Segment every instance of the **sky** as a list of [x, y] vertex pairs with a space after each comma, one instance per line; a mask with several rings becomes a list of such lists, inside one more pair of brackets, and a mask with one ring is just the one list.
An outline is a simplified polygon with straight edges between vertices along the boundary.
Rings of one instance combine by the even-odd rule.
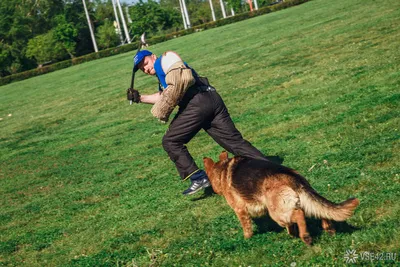
[[133, 0], [120, 0], [121, 4], [122, 3], [132, 4], [138, 1]]

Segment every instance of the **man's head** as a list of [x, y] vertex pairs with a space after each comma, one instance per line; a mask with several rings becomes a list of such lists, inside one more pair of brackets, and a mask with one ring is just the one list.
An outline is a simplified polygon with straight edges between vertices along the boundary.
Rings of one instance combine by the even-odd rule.
[[149, 75], [155, 75], [155, 73], [154, 64], [157, 58], [154, 54], [147, 50], [141, 50], [135, 55], [134, 60], [134, 70], [135, 72], [139, 69], [143, 71], [145, 73]]

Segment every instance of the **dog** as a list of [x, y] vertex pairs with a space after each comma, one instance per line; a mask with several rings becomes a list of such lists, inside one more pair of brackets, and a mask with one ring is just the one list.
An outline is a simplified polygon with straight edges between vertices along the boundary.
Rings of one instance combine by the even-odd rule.
[[228, 203], [235, 212], [241, 223], [245, 238], [250, 238], [253, 234], [251, 217], [261, 217], [269, 212], [270, 217], [282, 227], [286, 227], [289, 235], [295, 236], [297, 223], [299, 236], [306, 245], [311, 245], [312, 239], [307, 229], [305, 217], [313, 217], [322, 219], [322, 229], [332, 235], [336, 232], [331, 221], [344, 221], [351, 217], [359, 202], [358, 198], [351, 198], [339, 204], [335, 204], [318, 194], [311, 186], [306, 179], [294, 170], [267, 160], [261, 160], [246, 158], [239, 156], [228, 158], [228, 153], [224, 151], [219, 155], [219, 161], [215, 163], [209, 158], [203, 158], [205, 168], [214, 192], [225, 197]]

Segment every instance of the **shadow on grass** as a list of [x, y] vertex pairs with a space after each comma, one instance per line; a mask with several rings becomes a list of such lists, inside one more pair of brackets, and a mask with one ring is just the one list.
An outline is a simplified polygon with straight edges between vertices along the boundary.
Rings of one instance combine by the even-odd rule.
[[254, 230], [254, 234], [260, 234], [268, 232], [274, 232], [278, 233], [283, 231], [285, 229], [281, 227], [276, 223], [276, 222], [272, 220], [268, 214], [267, 215], [257, 218], [253, 218], [253, 221], [254, 223], [257, 227], [255, 231]]
[[[318, 237], [322, 235], [324, 231], [321, 224], [321, 220], [317, 219], [307, 219], [307, 228], [309, 232], [312, 237]], [[336, 230], [336, 233], [352, 233], [361, 229], [362, 228], [352, 226], [346, 222], [338, 222], [332, 221], [333, 225]]]
[[[256, 234], [260, 234], [268, 232], [274, 232], [279, 233], [286, 230], [271, 219], [269, 215], [258, 218], [253, 218], [253, 222], [255, 223], [257, 227], [254, 233]], [[324, 231], [321, 224], [321, 220], [317, 219], [311, 219], [307, 218], [307, 228], [309, 232], [312, 237], [318, 237], [322, 235]], [[336, 233], [352, 233], [356, 231], [361, 230], [361, 228], [352, 226], [346, 222], [338, 222], [332, 221], [333, 225], [336, 230]], [[298, 229], [296, 235], [298, 238]]]
[[[311, 236], [315, 236], [316, 237], [321, 235], [324, 231], [322, 228], [321, 224], [321, 220], [315, 219], [307, 219], [307, 228], [310, 233]], [[332, 221], [333, 226], [336, 230], [336, 233], [346, 233], [350, 234], [356, 231], [361, 230], [361, 228], [357, 227], [351, 225], [346, 222], [338, 222]]]
[[205, 189], [204, 188], [203, 194], [198, 197], [191, 199], [191, 201], [198, 201], [206, 198], [211, 197], [211, 196], [216, 194], [213, 190], [211, 186], [209, 187]]

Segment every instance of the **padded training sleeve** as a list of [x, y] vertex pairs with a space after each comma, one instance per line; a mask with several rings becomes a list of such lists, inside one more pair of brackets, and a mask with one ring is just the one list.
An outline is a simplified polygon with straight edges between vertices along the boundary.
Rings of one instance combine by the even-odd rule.
[[182, 62], [182, 60], [178, 54], [174, 52], [170, 51], [168, 51], [164, 53], [162, 57], [161, 64], [163, 70], [165, 74], [167, 74], [173, 65], [179, 62]]

